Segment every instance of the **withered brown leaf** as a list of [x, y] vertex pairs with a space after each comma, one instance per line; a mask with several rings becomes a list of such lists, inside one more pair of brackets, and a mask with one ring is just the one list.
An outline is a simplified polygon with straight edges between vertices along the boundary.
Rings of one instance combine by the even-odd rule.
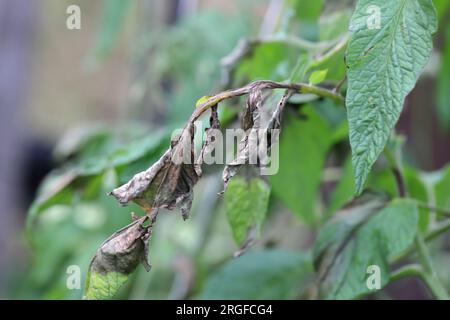
[[119, 272], [125, 274], [129, 274], [136, 268], [139, 263], [142, 263], [145, 269], [149, 271], [151, 267], [148, 261], [148, 244], [151, 234], [151, 225], [143, 226], [148, 217], [144, 216], [116, 232], [107, 239], [103, 243], [98, 250], [91, 263], [91, 271], [101, 272]]
[[[262, 94], [261, 90], [255, 90], [250, 93], [247, 102], [245, 111], [242, 118], [242, 127], [245, 131], [245, 135], [240, 141], [238, 145], [238, 150], [237, 157], [229, 164], [224, 168], [223, 175], [224, 187], [226, 188], [231, 178], [236, 175], [241, 165], [251, 163], [260, 166], [262, 158], [267, 157], [267, 152], [276, 141], [278, 135], [272, 136], [273, 130], [279, 130], [281, 126], [281, 118], [282, 112], [288, 100], [291, 96], [293, 92], [288, 90], [283, 96], [279, 102], [270, 119], [262, 132], [259, 130], [261, 126], [260, 111], [262, 100]], [[268, 161], [265, 158], [263, 162]]]
[[105, 299], [110, 298], [115, 295], [118, 290], [127, 279], [129, 274], [135, 270], [139, 263], [142, 263], [145, 269], [149, 271], [151, 267], [148, 261], [148, 246], [152, 229], [152, 225], [143, 225], [149, 217], [145, 216], [136, 220], [127, 226], [116, 232], [105, 241], [102, 244], [91, 261], [85, 287], [85, 299]]
[[176, 207], [180, 207], [184, 220], [188, 217], [192, 203], [193, 195], [193, 187], [201, 175], [201, 170], [199, 165], [194, 162], [193, 142], [194, 134], [194, 125], [190, 122], [183, 130], [179, 138], [174, 141], [171, 146], [157, 162], [148, 169], [135, 175], [129, 182], [113, 190], [111, 193], [121, 204], [126, 204], [133, 201], [141, 206], [148, 212], [152, 211], [153, 209], [166, 208], [170, 210]]

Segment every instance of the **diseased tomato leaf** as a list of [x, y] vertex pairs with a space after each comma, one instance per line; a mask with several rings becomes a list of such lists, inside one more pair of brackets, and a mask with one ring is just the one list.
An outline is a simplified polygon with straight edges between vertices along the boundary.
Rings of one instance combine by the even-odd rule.
[[147, 271], [151, 270], [148, 260], [148, 244], [151, 234], [151, 226], [144, 226], [147, 216], [138, 219], [129, 225], [116, 232], [101, 245], [91, 262], [90, 267], [85, 286], [85, 299], [108, 299], [114, 296], [131, 273], [135, 270], [139, 263], [142, 263]]

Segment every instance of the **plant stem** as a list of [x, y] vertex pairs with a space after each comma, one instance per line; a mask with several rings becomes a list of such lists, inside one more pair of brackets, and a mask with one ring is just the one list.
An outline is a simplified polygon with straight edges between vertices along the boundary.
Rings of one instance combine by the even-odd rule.
[[434, 275], [431, 275], [424, 271], [421, 275], [421, 279], [426, 283], [432, 294], [436, 299], [443, 300], [447, 300], [450, 298], [449, 297], [445, 289], [439, 281]]
[[436, 272], [435, 272], [430, 254], [423, 237], [420, 232], [416, 237], [416, 246], [421, 262], [422, 268], [423, 266], [422, 278], [429, 288], [434, 297], [438, 299], [448, 299], [448, 295], [445, 289], [438, 280], [436, 276]]
[[326, 62], [332, 58], [338, 52], [346, 46], [350, 38], [350, 34], [348, 33], [341, 38], [337, 44], [324, 54], [314, 61], [308, 66], [308, 70], [310, 70]]
[[[398, 190], [400, 198], [401, 197], [406, 197], [408, 194], [407, 186], [403, 175], [402, 165], [401, 154], [400, 152], [395, 152], [395, 155], [387, 146], [384, 150], [384, 153], [388, 161], [392, 171], [396, 180]], [[398, 146], [396, 150], [400, 149], [399, 148]]]
[[425, 237], [426, 242], [427, 241], [431, 240], [440, 235], [450, 230], [450, 219], [449, 219], [440, 223], [435, 227], [431, 230], [429, 231]]
[[392, 282], [408, 277], [417, 277], [421, 278], [423, 282], [427, 285], [429, 289], [435, 298], [443, 300], [448, 299], [448, 295], [444, 289], [436, 279], [436, 278], [432, 276], [424, 270], [422, 266], [418, 264], [411, 264], [403, 267], [391, 273], [390, 279]]
[[411, 264], [402, 267], [395, 271], [391, 273], [391, 278], [390, 276], [391, 281], [396, 281], [403, 278], [413, 276], [422, 276], [423, 269], [422, 268], [419, 264]]
[[442, 215], [450, 217], [450, 209], [443, 208], [429, 205], [425, 203], [418, 201], [417, 202], [418, 207], [424, 209], [429, 210], [434, 212], [439, 213]]
[[310, 93], [333, 100], [341, 105], [345, 105], [345, 100], [343, 96], [337, 93], [327, 89], [303, 83], [285, 83], [266, 80], [262, 80], [253, 82], [242, 87], [221, 92], [208, 98], [205, 102], [201, 103], [195, 110], [189, 119], [189, 123], [193, 123], [195, 121], [206, 111], [210, 108], [220, 103], [221, 101], [241, 96], [257, 90], [263, 90], [267, 89], [271, 90], [276, 89], [285, 89], [300, 93]]

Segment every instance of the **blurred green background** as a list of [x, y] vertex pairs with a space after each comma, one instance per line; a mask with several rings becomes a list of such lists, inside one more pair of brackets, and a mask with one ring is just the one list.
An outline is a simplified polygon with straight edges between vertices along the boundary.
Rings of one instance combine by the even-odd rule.
[[[0, 224], [0, 297], [16, 299], [80, 299], [90, 260], [98, 247], [110, 234], [130, 222], [130, 212], [142, 213], [137, 206], [120, 207], [107, 193], [156, 161], [168, 145], [172, 130], [183, 125], [200, 97], [260, 79], [303, 81], [305, 77], [295, 78], [303, 62], [316, 57], [317, 52], [277, 41], [261, 44], [235, 68], [230, 80], [220, 61], [244, 38], [284, 37], [293, 34], [311, 43], [331, 41], [345, 35], [354, 1], [250, 0], [134, 0], [60, 0], [20, 1], [2, 0], [0, 4], [0, 43], [1, 149]], [[216, 194], [222, 190], [221, 166], [208, 168], [196, 188], [191, 220], [183, 221], [175, 211], [161, 214], [151, 239], [150, 258], [153, 267], [149, 274], [140, 266], [116, 298], [140, 299], [227, 298], [307, 298], [315, 295], [309, 284], [312, 273], [309, 250], [322, 220], [345, 203], [352, 194], [351, 171], [345, 157], [349, 147], [346, 140], [345, 111], [326, 101], [314, 100], [315, 111], [289, 108], [286, 118], [310, 117], [314, 123], [305, 129], [290, 121], [286, 126], [284, 145], [297, 145], [307, 151], [322, 166], [294, 169], [307, 156], [297, 150], [284, 155], [281, 148], [281, 171], [271, 179], [272, 189], [267, 217], [255, 250], [233, 260], [233, 253], [239, 249], [225, 215], [222, 198]], [[416, 88], [407, 99], [397, 130], [407, 137], [407, 161], [425, 171], [442, 170], [450, 159], [449, 109], [450, 93], [450, 34], [448, 1], [436, 1], [440, 22], [433, 55]], [[415, 280], [407, 279], [394, 284], [382, 295], [393, 298], [425, 298], [427, 294]], [[342, 80], [345, 70], [343, 51], [334, 59], [316, 69], [329, 69], [330, 86]], [[221, 113], [222, 122], [235, 126], [242, 100], [227, 102]], [[82, 30], [68, 30], [66, 9], [72, 3], [81, 7]], [[450, 287], [448, 237], [439, 245], [442, 277]], [[322, 143], [334, 147], [322, 149], [307, 143], [308, 137], [314, 138], [318, 129], [336, 133], [334, 139]], [[81, 289], [69, 290], [66, 285], [69, 265], [78, 265], [82, 272]], [[372, 178], [372, 186], [389, 186], [392, 178], [381, 167]], [[32, 200], [54, 187], [63, 191], [44, 203]], [[26, 213], [33, 218], [26, 231]], [[336, 168], [342, 169], [336, 178]]]

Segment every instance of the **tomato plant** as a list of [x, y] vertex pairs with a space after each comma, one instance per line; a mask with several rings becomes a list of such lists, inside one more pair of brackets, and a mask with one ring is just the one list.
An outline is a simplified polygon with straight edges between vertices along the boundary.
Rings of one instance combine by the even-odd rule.
[[[42, 185], [40, 194], [30, 209], [27, 226], [31, 242], [39, 252], [46, 251], [54, 234], [68, 231], [69, 247], [81, 246], [94, 256], [74, 255], [72, 261], [82, 260], [86, 271], [85, 299], [109, 299], [126, 288], [131, 291], [121, 296], [135, 298], [149, 289], [138, 286], [148, 274], [139, 269], [140, 263], [148, 273], [169, 277], [158, 265], [176, 259], [167, 252], [184, 246], [189, 263], [182, 263], [174, 277], [181, 277], [200, 264], [208, 271], [199, 271], [200, 279], [183, 297], [222, 298], [304, 298], [355, 299], [382, 292], [387, 285], [405, 277], [418, 277], [436, 299], [448, 299], [448, 284], [440, 280], [430, 248], [439, 245], [439, 237], [450, 229], [450, 167], [434, 172], [423, 172], [405, 159], [405, 136], [395, 130], [408, 96], [423, 73], [433, 51], [433, 37], [448, 8], [446, 1], [416, 0], [359, 0], [352, 6], [347, 1], [286, 1], [277, 17], [266, 16], [278, 22], [272, 31], [248, 38], [215, 34], [207, 39], [209, 18], [185, 21], [174, 34], [166, 35], [153, 60], [153, 77], [147, 83], [150, 93], [167, 74], [183, 88], [163, 99], [165, 103], [182, 105], [169, 128], [145, 132], [134, 130], [118, 133], [108, 129], [98, 130], [83, 137], [60, 168], [49, 175]], [[45, 224], [45, 219], [56, 206], [71, 208], [89, 224], [99, 208], [108, 213], [103, 222], [116, 231], [111, 235], [93, 230], [72, 230], [70, 222], [52, 229]], [[288, 249], [276, 241], [273, 249], [266, 235], [285, 232], [275, 225], [287, 210], [293, 232], [310, 234], [315, 240], [302, 250]], [[199, 71], [202, 61], [218, 62], [221, 55], [221, 70], [213, 68], [208, 75], [219, 80], [212, 88], [209, 81], [198, 84], [206, 91], [199, 94], [185, 76]], [[444, 128], [449, 124], [447, 47], [438, 87], [439, 111]], [[220, 162], [219, 147], [224, 145], [221, 134], [231, 128], [241, 129], [234, 156], [227, 162]], [[184, 221], [190, 217], [191, 207], [194, 218], [183, 223], [195, 226], [193, 239], [177, 234], [183, 227], [173, 220], [159, 224], [159, 220], [170, 211], [179, 211]], [[267, 161], [255, 151], [254, 141], [263, 141], [272, 158]], [[208, 51], [214, 39], [234, 40], [216, 52]], [[230, 243], [223, 238], [232, 237], [238, 247], [232, 259], [232, 244], [213, 246], [214, 242]], [[157, 235], [160, 227], [166, 237], [175, 237], [177, 244], [164, 246], [165, 238]], [[169, 129], [183, 128], [171, 139]], [[197, 36], [205, 38], [198, 43], [186, 41]], [[195, 71], [190, 64], [199, 55]], [[133, 210], [132, 221], [126, 224], [125, 220]], [[276, 171], [263, 174], [273, 164]], [[204, 131], [195, 127], [199, 123], [207, 127]], [[150, 270], [149, 255], [156, 270]], [[226, 219], [230, 227], [221, 228]]]

